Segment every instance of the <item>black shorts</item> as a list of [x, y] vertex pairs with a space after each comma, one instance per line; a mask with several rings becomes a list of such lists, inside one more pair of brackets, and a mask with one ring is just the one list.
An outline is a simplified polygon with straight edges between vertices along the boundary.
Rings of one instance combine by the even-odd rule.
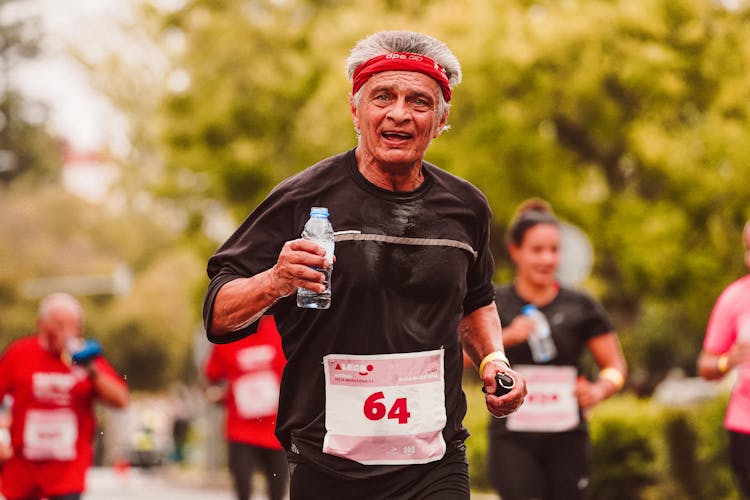
[[586, 431], [576, 431], [553, 433], [507, 433], [494, 436], [490, 445], [488, 465], [488, 471], [490, 482], [504, 500], [525, 500], [534, 499], [557, 500], [573, 500], [585, 498], [585, 494], [590, 482], [592, 455], [590, 440]]
[[252, 497], [253, 476], [255, 471], [261, 471], [265, 477], [269, 500], [282, 500], [286, 496], [288, 489], [288, 468], [285, 453], [281, 450], [272, 449], [229, 440], [228, 445], [229, 458], [228, 463], [232, 477], [237, 499], [248, 499]]
[[728, 431], [729, 437], [729, 446], [730, 460], [733, 473], [739, 489], [745, 499], [750, 499], [750, 434], [739, 433], [732, 431]]
[[464, 443], [452, 443], [447, 448], [445, 456], [438, 461], [408, 466], [395, 472], [363, 479], [350, 479], [332, 476], [323, 472], [306, 462], [302, 461], [298, 455], [288, 454], [291, 473], [290, 500], [348, 500], [355, 498], [366, 500], [468, 500], [470, 496], [468, 465]]

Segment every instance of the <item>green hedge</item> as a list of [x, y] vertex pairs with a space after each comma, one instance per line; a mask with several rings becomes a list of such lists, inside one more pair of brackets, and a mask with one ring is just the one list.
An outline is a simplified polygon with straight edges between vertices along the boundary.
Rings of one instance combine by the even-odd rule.
[[[599, 500], [675, 499], [708, 500], [731, 500], [740, 498], [735, 489], [728, 463], [727, 438], [722, 425], [727, 398], [724, 394], [712, 400], [684, 407], [667, 407], [650, 400], [625, 394], [611, 398], [595, 408], [590, 417], [590, 427], [593, 446], [594, 466], [590, 497]], [[472, 489], [476, 491], [490, 491], [486, 468], [488, 414], [485, 407], [481, 386], [474, 380], [466, 379], [464, 387], [469, 408], [465, 424], [472, 434], [467, 443]]]

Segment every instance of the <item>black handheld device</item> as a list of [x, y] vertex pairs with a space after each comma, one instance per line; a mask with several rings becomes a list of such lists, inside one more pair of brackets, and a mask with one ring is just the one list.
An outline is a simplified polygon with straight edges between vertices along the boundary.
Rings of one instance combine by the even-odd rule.
[[[495, 376], [496, 388], [494, 395], [501, 396], [506, 394], [511, 391], [515, 384], [515, 380], [509, 375], [505, 373], [498, 372]], [[481, 391], [486, 392], [484, 386]]]

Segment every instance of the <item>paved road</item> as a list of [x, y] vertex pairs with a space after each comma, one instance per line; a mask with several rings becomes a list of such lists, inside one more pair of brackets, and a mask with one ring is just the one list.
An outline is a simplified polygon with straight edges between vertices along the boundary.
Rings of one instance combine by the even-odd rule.
[[[97, 468], [90, 469], [87, 484], [87, 492], [82, 500], [234, 500], [231, 490], [227, 488], [205, 485], [198, 481], [179, 479], [177, 474], [161, 469], [155, 469], [148, 471], [136, 468], [132, 468], [125, 472], [116, 473], [112, 468]], [[260, 500], [264, 497], [253, 497], [253, 500]]]
[[[132, 467], [127, 473], [116, 473], [112, 468], [91, 468], [88, 474], [88, 490], [82, 500], [234, 500], [233, 493], [228, 486], [207, 485], [205, 480], [197, 479], [188, 475], [165, 469], [156, 469], [149, 471]], [[499, 500], [498, 496], [491, 494], [474, 492], [471, 496], [472, 500]], [[263, 494], [255, 494], [251, 500], [267, 500]]]

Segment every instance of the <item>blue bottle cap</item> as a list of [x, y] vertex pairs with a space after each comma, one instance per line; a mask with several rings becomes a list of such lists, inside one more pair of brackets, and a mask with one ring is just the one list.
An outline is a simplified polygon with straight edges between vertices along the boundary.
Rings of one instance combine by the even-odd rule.
[[325, 207], [312, 207], [310, 210], [310, 214], [311, 216], [324, 217], [328, 217], [329, 213], [328, 209]]
[[535, 305], [531, 304], [527, 304], [521, 309], [521, 313], [525, 315], [528, 315], [534, 311], [537, 311], [538, 309]]
[[84, 341], [83, 346], [79, 350], [72, 354], [71, 359], [75, 364], [84, 365], [90, 362], [94, 358], [102, 354], [102, 349], [99, 343], [93, 339], [88, 339]]

